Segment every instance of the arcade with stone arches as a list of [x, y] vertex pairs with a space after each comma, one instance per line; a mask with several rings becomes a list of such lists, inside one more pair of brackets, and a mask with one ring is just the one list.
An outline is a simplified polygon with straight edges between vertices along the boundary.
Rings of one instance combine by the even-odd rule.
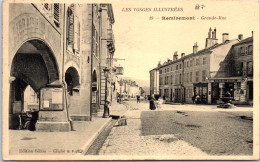
[[59, 78], [59, 74], [58, 65], [56, 61], [55, 57], [52, 51], [48, 45], [42, 40], [38, 39], [31, 39], [24, 42], [15, 54], [11, 62], [10, 77], [10, 93], [9, 100], [10, 104], [9, 109], [9, 129], [17, 129], [19, 122], [18, 116], [23, 112], [34, 111], [39, 111], [40, 107], [40, 101], [39, 103], [40, 95], [40, 90], [45, 87], [49, 84], [53, 83], [58, 82]]

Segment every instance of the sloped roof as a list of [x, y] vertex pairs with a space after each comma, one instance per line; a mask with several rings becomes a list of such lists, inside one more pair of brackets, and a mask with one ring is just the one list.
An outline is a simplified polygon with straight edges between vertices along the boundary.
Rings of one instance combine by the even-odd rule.
[[249, 37], [245, 39], [244, 39], [237, 43], [232, 46], [235, 46], [245, 43], [253, 41], [253, 37]]
[[[169, 62], [168, 63], [161, 66], [160, 65], [160, 69], [162, 67], [164, 67], [174, 63], [178, 62], [182, 60], [193, 56], [198, 55], [205, 53], [211, 53], [212, 51], [213, 50], [223, 45], [230, 43], [230, 42], [234, 40], [232, 40], [222, 43], [218, 44], [220, 43], [217, 43], [210, 47], [206, 48], [203, 49], [198, 51], [198, 52], [194, 54], [195, 53], [191, 53], [181, 58], [180, 58], [177, 60]], [[153, 70], [156, 69], [155, 67]]]

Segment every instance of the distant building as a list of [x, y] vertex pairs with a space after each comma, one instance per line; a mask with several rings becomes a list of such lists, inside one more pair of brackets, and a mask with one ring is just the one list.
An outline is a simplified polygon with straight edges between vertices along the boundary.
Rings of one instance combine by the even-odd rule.
[[128, 98], [134, 98], [138, 95], [141, 95], [141, 87], [137, 85], [135, 81], [123, 79], [120, 79], [116, 85], [118, 85], [118, 87], [116, 89], [118, 94], [120, 94]]
[[[212, 30], [210, 27], [206, 41], [205, 48], [201, 50], [198, 50], [198, 46], [196, 42], [193, 47], [193, 53], [189, 54], [185, 56], [185, 53], [182, 53], [180, 58], [178, 58], [178, 54], [176, 51], [173, 56], [173, 60], [168, 59], [167, 61], [162, 64], [158, 64], [156, 68], [150, 71], [150, 84], [151, 94], [155, 94], [155, 90], [158, 84], [159, 86], [159, 94], [168, 101], [177, 102], [189, 103], [193, 103], [193, 99], [195, 96], [199, 96], [199, 102], [207, 104], [217, 103], [222, 96], [215, 92], [216, 83], [212, 83], [212, 77], [213, 77], [222, 70], [225, 73], [229, 73], [229, 69], [223, 69], [222, 67], [223, 63], [224, 59], [228, 56], [232, 48], [241, 48], [245, 43], [240, 44], [240, 42], [249, 42], [245, 40], [241, 40], [241, 35], [238, 39], [228, 40], [228, 33], [224, 33], [222, 39], [222, 43], [217, 43], [216, 33], [216, 29]], [[247, 65], [251, 66], [251, 62], [252, 58], [243, 58], [233, 57], [236, 61], [233, 62], [241, 62], [242, 59], [247, 60], [245, 64], [243, 61], [243, 68], [245, 71]], [[156, 72], [159, 71], [159, 85], [156, 81]], [[252, 49], [251, 45], [247, 45], [247, 49]], [[237, 63], [236, 63], [233, 69], [237, 69]], [[248, 86], [249, 90], [251, 85], [249, 82]], [[231, 64], [227, 64], [230, 66]]]

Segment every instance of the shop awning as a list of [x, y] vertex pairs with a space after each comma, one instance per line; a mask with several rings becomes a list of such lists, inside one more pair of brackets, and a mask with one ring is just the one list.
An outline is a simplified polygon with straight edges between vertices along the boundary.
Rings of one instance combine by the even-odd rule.
[[228, 82], [242, 82], [240, 81], [245, 80], [245, 78], [239, 77], [224, 77], [222, 78], [209, 78], [210, 81], [213, 82], [225, 83]]

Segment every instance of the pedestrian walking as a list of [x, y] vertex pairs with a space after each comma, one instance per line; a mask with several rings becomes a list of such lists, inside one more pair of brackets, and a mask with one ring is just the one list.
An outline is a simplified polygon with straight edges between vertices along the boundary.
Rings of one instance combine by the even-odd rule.
[[140, 97], [141, 96], [137, 95], [137, 103], [140, 103]]
[[160, 97], [159, 96], [158, 103], [158, 107], [157, 105], [158, 109], [162, 107], [163, 101], [164, 100]]
[[152, 95], [150, 99], [150, 110], [155, 110], [156, 108], [154, 95]]

